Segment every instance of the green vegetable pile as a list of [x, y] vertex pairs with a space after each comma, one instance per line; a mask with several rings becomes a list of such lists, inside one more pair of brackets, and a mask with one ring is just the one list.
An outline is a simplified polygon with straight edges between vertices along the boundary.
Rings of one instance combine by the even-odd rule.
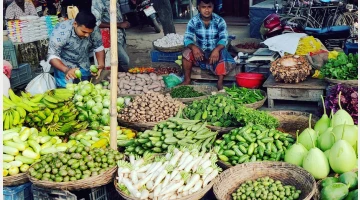
[[357, 173], [353, 172], [347, 172], [340, 175], [339, 178], [335, 177], [328, 177], [321, 181], [321, 199], [340, 199], [351, 200], [358, 199], [358, 177]]
[[92, 149], [90, 147], [86, 147], [82, 145], [78, 145], [68, 149], [66, 152], [60, 152], [52, 154], [48, 154], [41, 157], [41, 160], [28, 169], [31, 176], [39, 180], [46, 181], [65, 182], [78, 180], [83, 179], [101, 174], [115, 166], [117, 161], [123, 158], [122, 154], [115, 150], [109, 149], [96, 148]]
[[328, 78], [342, 80], [357, 80], [358, 78], [358, 54], [353, 55], [351, 52], [348, 56], [344, 52], [340, 52], [336, 59], [329, 59], [327, 63], [321, 68], [321, 74]]
[[230, 165], [234, 165], [243, 163], [247, 162], [262, 161], [260, 160], [278, 161], [283, 160], [285, 155], [285, 151], [295, 142], [294, 138], [290, 134], [283, 133], [274, 129], [268, 129], [261, 125], [249, 124], [244, 127], [231, 130], [231, 132], [223, 135], [223, 139], [216, 140], [216, 150], [220, 160]]
[[234, 86], [230, 88], [226, 87], [225, 88], [226, 93], [229, 94], [232, 99], [238, 104], [249, 104], [257, 102], [262, 100], [265, 97], [261, 94], [261, 90], [257, 89], [250, 89], [242, 87], [236, 87], [234, 84]]
[[211, 125], [219, 127], [242, 126], [250, 123], [263, 125], [268, 128], [276, 128], [279, 124], [277, 119], [267, 113], [267, 112], [255, 110], [251, 108], [249, 108], [236, 104], [230, 97], [222, 95], [213, 95], [205, 99], [192, 101], [193, 103], [187, 106], [184, 110], [184, 117], [195, 120], [199, 120], [206, 121]]
[[206, 95], [202, 93], [195, 90], [194, 89], [193, 87], [185, 86], [181, 86], [179, 87], [173, 88], [170, 93], [170, 94], [172, 98], [190, 98], [202, 96]]
[[240, 186], [236, 191], [232, 193], [232, 199], [236, 200], [247, 199], [264, 199], [262, 200], [269, 199], [298, 199], [301, 193], [301, 190], [297, 190], [294, 186], [286, 185], [285, 186], [278, 180], [275, 181], [274, 179], [267, 177], [263, 177], [253, 181], [249, 180], [242, 184]]
[[158, 124], [151, 130], [147, 130], [143, 132], [138, 133], [134, 143], [126, 147], [125, 154], [131, 154], [142, 155], [145, 153], [162, 153], [167, 152], [170, 145], [177, 147], [183, 146], [184, 147], [188, 147], [191, 145], [196, 145], [201, 147], [201, 150], [205, 151], [206, 149], [210, 149], [216, 138], [217, 132], [213, 132], [206, 127], [207, 123], [202, 123], [198, 120], [190, 120], [178, 118], [174, 117], [175, 118], [169, 118], [166, 122], [162, 122]]

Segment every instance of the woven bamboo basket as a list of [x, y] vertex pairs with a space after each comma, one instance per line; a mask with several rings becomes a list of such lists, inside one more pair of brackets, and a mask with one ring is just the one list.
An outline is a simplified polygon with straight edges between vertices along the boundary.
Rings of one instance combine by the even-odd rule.
[[[200, 100], [205, 99], [210, 96], [211, 96], [211, 93], [217, 91], [217, 88], [213, 86], [203, 85], [186, 85], [189, 87], [193, 87], [194, 90], [201, 93], [205, 94], [205, 95], [197, 97], [189, 98], [173, 98], [181, 102], [189, 104], [196, 100]], [[174, 88], [167, 90], [166, 89], [165, 93], [170, 93], [171, 91]], [[173, 88], [181, 87], [182, 86], [177, 86]]]
[[224, 127], [210, 126], [210, 125], [206, 127], [208, 128], [212, 131], [216, 131], [221, 134], [227, 133], [231, 131], [231, 130], [237, 128], [235, 127]]
[[120, 125], [137, 130], [138, 131], [142, 131], [149, 130], [153, 129], [154, 126], [159, 123], [163, 121], [155, 122], [145, 122], [147, 123], [139, 122], [129, 122], [122, 120], [119, 118], [118, 117], [118, 121]]
[[261, 93], [264, 97], [265, 98], [261, 100], [250, 104], [245, 104], [243, 105], [249, 108], [257, 109], [263, 106], [265, 102], [267, 99], [267, 93], [265, 91], [261, 90], [260, 91]]
[[154, 45], [155, 40], [154, 42], [153, 40], [152, 44], [154, 49], [155, 49], [162, 52], [179, 52], [183, 51], [183, 50], [185, 46], [183, 45], [176, 46], [172, 47], [159, 47]]
[[45, 188], [56, 189], [74, 191], [93, 188], [102, 186], [107, 184], [111, 182], [113, 179], [117, 170], [117, 166], [115, 166], [101, 174], [91, 177], [84, 179], [74, 181], [64, 182], [60, 182], [44, 181], [36, 179], [32, 177], [31, 177], [29, 173], [27, 173], [27, 175], [29, 179], [34, 185]]
[[[320, 179], [322, 180], [318, 180], [317, 183], [317, 189], [316, 198], [319, 199], [321, 198], [321, 191], [322, 189], [321, 184], [324, 179]], [[337, 177], [337, 179], [340, 175], [341, 174], [329, 174], [328, 178], [329, 177]], [[358, 168], [351, 170], [353, 172], [357, 172], [358, 170]]]
[[244, 38], [242, 39], [232, 40], [231, 43], [232, 48], [237, 52], [241, 52], [250, 54], [254, 53], [257, 49], [245, 49], [236, 47], [236, 45], [248, 43], [252, 43], [261, 44], [259, 43], [263, 41], [262, 40], [254, 38]]
[[[305, 112], [293, 111], [274, 111], [270, 112], [270, 114], [279, 120], [280, 125], [277, 129], [281, 131], [290, 134], [296, 138], [296, 131], [299, 130], [299, 134], [304, 130], [309, 127], [309, 117], [310, 113]], [[319, 119], [316, 115], [312, 115], [312, 119], [311, 123], [312, 127], [313, 128], [315, 124]]]
[[[205, 188], [203, 188], [197, 192], [187, 196], [176, 199], [177, 200], [197, 200], [202, 198], [213, 186], [217, 181], [217, 178], [216, 178], [210, 182]], [[126, 200], [139, 200], [141, 199], [129, 196], [123, 192], [119, 189], [117, 183], [118, 183], [116, 178], [114, 181], [114, 184], [117, 191], [121, 196], [123, 198]]]
[[16, 175], [3, 177], [3, 186], [15, 186], [23, 184], [29, 182], [29, 178], [27, 177], [26, 173], [20, 173]]
[[341, 80], [326, 78], [324, 78], [326, 82], [327, 82], [331, 85], [341, 84], [346, 86], [353, 87], [358, 87], [358, 80]]
[[246, 181], [268, 176], [269, 177], [280, 181], [286, 185], [291, 185], [302, 191], [300, 195], [299, 199], [304, 200], [310, 200], [316, 193], [317, 189], [315, 179], [305, 170], [297, 166], [283, 162], [272, 162], [269, 161], [265, 162], [257, 162], [241, 164], [231, 168], [223, 172], [219, 177], [218, 181], [214, 185], [213, 189], [215, 195], [218, 200], [231, 200], [231, 195], [240, 185]]

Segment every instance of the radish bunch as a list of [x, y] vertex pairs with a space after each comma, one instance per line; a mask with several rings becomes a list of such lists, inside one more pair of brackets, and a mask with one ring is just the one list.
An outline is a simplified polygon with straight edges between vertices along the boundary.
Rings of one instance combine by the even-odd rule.
[[130, 196], [140, 199], [154, 199], [158, 200], [165, 199], [177, 199], [197, 192], [208, 185], [213, 179], [215, 179], [221, 170], [215, 163], [217, 162], [217, 158], [216, 154], [212, 152], [208, 153], [199, 151], [199, 147], [195, 146], [191, 146], [188, 148], [181, 147], [180, 150], [172, 146], [173, 147], [169, 147], [169, 152], [164, 156], [159, 156], [155, 157], [151, 154], [144, 154], [144, 157], [136, 157], [130, 154], [129, 158], [130, 162], [124, 161], [118, 161], [118, 187], [125, 193]]

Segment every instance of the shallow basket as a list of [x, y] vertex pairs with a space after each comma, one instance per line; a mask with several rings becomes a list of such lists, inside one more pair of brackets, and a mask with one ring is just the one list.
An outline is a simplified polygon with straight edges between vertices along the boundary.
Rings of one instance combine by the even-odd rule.
[[[299, 130], [299, 134], [304, 130], [309, 127], [309, 117], [310, 113], [305, 112], [293, 111], [273, 111], [268, 114], [270, 114], [279, 120], [279, 124], [278, 130], [290, 134], [296, 138], [296, 131]], [[311, 123], [312, 127], [313, 128], [315, 124], [319, 119], [316, 115], [312, 115], [312, 119]]]
[[[177, 200], [197, 200], [202, 198], [213, 186], [217, 181], [219, 176], [218, 177], [214, 179], [204, 188], [195, 193], [188, 195], [187, 196], [176, 199]], [[117, 184], [117, 179], [115, 179], [114, 182], [115, 187], [117, 191], [121, 196], [123, 198], [126, 200], [139, 200], [141, 199], [129, 196], [121, 191], [118, 187]]]
[[282, 182], [282, 184], [295, 186], [297, 189], [301, 190], [301, 193], [299, 199], [304, 200], [310, 200], [316, 193], [317, 189], [315, 179], [305, 170], [297, 166], [283, 162], [273, 162], [267, 161], [265, 162], [256, 162], [241, 164], [226, 170], [219, 176], [218, 180], [214, 185], [213, 190], [215, 195], [218, 200], [228, 200], [232, 199], [231, 195], [240, 185], [246, 181], [268, 176], [269, 177]]
[[267, 99], [267, 93], [265, 91], [261, 90], [260, 89], [261, 94], [265, 97], [261, 100], [250, 104], [244, 104], [244, 106], [250, 108], [257, 109], [263, 106], [265, 102]]
[[155, 40], [154, 42], [153, 40], [152, 44], [154, 49], [155, 49], [162, 52], [179, 52], [183, 51], [183, 50], [185, 46], [183, 45], [176, 46], [172, 47], [159, 47], [154, 45]]
[[118, 118], [118, 120], [119, 124], [126, 127], [136, 129], [134, 130], [142, 131], [149, 130], [153, 129], [155, 125], [163, 121], [155, 122], [145, 122], [147, 123], [139, 122], [129, 122], [122, 120]]
[[[192, 87], [193, 87], [194, 90], [198, 92], [204, 93], [205, 95], [197, 97], [187, 98], [173, 98], [181, 102], [186, 103], [191, 103], [196, 100], [201, 100], [206, 98], [210, 96], [212, 92], [216, 92], [217, 90], [217, 88], [213, 86], [205, 85], [187, 85], [185, 86]], [[170, 93], [171, 91], [172, 90], [167, 90], [166, 93]], [[182, 86], [177, 86], [173, 88], [177, 88]]]
[[254, 43], [261, 44], [259, 43], [263, 41], [262, 40], [254, 38], [244, 38], [242, 39], [232, 40], [231, 43], [232, 48], [237, 52], [241, 52], [250, 54], [254, 53], [257, 49], [245, 49], [236, 47], [236, 45], [241, 44], [250, 43]]
[[76, 191], [80, 190], [93, 188], [105, 185], [111, 182], [113, 179], [117, 170], [117, 166], [114, 166], [114, 167], [108, 170], [103, 173], [96, 176], [91, 177], [84, 179], [74, 181], [64, 182], [60, 182], [44, 181], [36, 179], [32, 177], [31, 177], [29, 173], [27, 173], [27, 175], [30, 181], [36, 186], [46, 188], [63, 190]]
[[358, 87], [358, 80], [341, 80], [326, 78], [323, 79], [331, 85], [341, 84], [345, 86], [356, 87]]
[[15, 186], [23, 184], [29, 182], [29, 178], [27, 177], [26, 173], [20, 173], [16, 175], [3, 177], [3, 186]]

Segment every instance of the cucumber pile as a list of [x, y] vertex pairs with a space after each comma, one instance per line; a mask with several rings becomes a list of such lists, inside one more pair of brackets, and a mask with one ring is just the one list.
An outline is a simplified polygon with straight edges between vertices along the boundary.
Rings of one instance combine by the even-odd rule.
[[353, 200], [358, 198], [358, 177], [357, 173], [353, 172], [347, 172], [340, 175], [339, 178], [335, 177], [328, 177], [321, 181], [321, 199], [338, 199]]
[[150, 153], [162, 153], [167, 152], [170, 145], [177, 147], [183, 146], [184, 147], [189, 147], [190, 145], [194, 145], [201, 146], [201, 150], [205, 150], [211, 148], [216, 138], [217, 132], [213, 132], [206, 127], [207, 123], [202, 123], [198, 120], [190, 120], [178, 118], [169, 118], [166, 122], [162, 122], [158, 124], [151, 130], [147, 130], [143, 132], [138, 133], [137, 137], [131, 145], [127, 146], [125, 150], [125, 154], [131, 154], [142, 155], [147, 152]]
[[257, 125], [249, 124], [244, 127], [231, 130], [231, 132], [223, 135], [223, 139], [216, 140], [217, 152], [220, 160], [230, 165], [234, 165], [243, 163], [247, 162], [251, 162], [264, 160], [275, 161], [279, 161], [284, 159], [285, 152], [295, 141], [293, 137], [289, 134], [281, 132], [275, 129], [268, 129], [261, 125]]

